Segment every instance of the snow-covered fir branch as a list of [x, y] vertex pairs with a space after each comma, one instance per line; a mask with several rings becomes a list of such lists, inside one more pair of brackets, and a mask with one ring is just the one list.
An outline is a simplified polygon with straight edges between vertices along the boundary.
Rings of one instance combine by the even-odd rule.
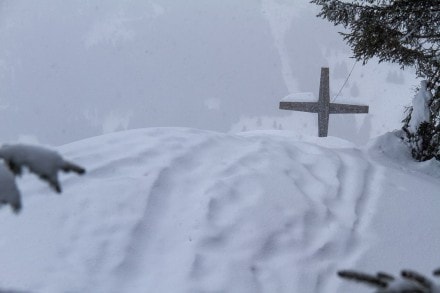
[[0, 148], [0, 157], [3, 161], [0, 165], [0, 204], [10, 205], [13, 211], [17, 213], [21, 210], [22, 206], [21, 199], [21, 195], [15, 180], [15, 176], [20, 176], [23, 172], [24, 168], [38, 176], [42, 180], [47, 182], [57, 193], [61, 193], [62, 189], [58, 177], [59, 171], [68, 172], [73, 172], [81, 175], [85, 173], [85, 169], [82, 167], [66, 160], [59, 154], [52, 150], [38, 146], [19, 144], [5, 145]]

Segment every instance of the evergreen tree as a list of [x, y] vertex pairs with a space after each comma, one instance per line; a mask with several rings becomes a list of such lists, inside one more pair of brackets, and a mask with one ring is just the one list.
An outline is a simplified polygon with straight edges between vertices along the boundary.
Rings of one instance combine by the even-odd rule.
[[364, 63], [376, 56], [380, 62], [386, 61], [399, 64], [403, 68], [410, 66], [415, 68], [417, 76], [427, 80], [427, 89], [432, 94], [427, 106], [430, 112], [429, 119], [414, 131], [408, 127], [412, 111], [408, 111], [403, 127], [405, 139], [410, 143], [414, 157], [419, 160], [426, 160], [434, 157], [440, 160], [440, 12], [440, 0], [345, 0], [314, 0], [310, 2], [319, 5], [321, 10], [318, 16], [328, 20], [336, 25], [342, 25], [346, 30], [340, 33], [351, 48], [356, 59]]

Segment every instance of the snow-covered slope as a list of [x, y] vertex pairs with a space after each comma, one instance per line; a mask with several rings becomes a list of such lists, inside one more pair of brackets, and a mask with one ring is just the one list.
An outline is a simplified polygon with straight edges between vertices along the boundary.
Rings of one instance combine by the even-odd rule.
[[[111, 134], [66, 145], [59, 149], [63, 156], [86, 167], [89, 173], [81, 178], [68, 176], [61, 179], [65, 191], [61, 196], [53, 195], [46, 185], [28, 176], [19, 181], [24, 197], [22, 214], [17, 217], [4, 208], [0, 212], [0, 264], [0, 287], [48, 293], [75, 292], [336, 292], [341, 284], [335, 275], [336, 269], [356, 267], [356, 260], [368, 269], [380, 269], [390, 255], [387, 269], [397, 270], [407, 260], [415, 261], [415, 256], [403, 253], [410, 247], [394, 246], [406, 240], [397, 239], [381, 228], [394, 229], [400, 238], [409, 226], [420, 225], [427, 214], [434, 217], [440, 206], [438, 174], [425, 174], [388, 156], [390, 146], [398, 147], [398, 139], [388, 134], [386, 143], [380, 141], [366, 152], [353, 147], [350, 143], [331, 137], [323, 139], [304, 137], [283, 131], [246, 133], [230, 135], [191, 129], [171, 128], [153, 128]], [[423, 262], [423, 269], [432, 270], [435, 246], [424, 245], [425, 251], [416, 266]], [[418, 243], [440, 239], [439, 228], [428, 234], [418, 233]], [[399, 263], [393, 256], [395, 247], [400, 249]], [[363, 254], [379, 262], [366, 263]], [[406, 202], [395, 199], [399, 193]], [[412, 194], [415, 188], [424, 194]], [[380, 216], [380, 223], [375, 222], [376, 214]], [[437, 166], [431, 166], [430, 170], [439, 170]], [[417, 200], [422, 205], [410, 204]], [[409, 208], [411, 213], [400, 209]]]

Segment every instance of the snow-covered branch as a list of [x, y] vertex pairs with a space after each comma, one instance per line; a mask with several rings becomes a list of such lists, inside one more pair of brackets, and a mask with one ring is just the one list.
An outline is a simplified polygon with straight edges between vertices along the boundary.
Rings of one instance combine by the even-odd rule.
[[[339, 271], [338, 276], [344, 279], [357, 282], [375, 288], [377, 293], [407, 293], [411, 292], [422, 293], [436, 293], [440, 292], [440, 287], [437, 285], [427, 277], [417, 272], [410, 270], [402, 270], [399, 278], [397, 278], [387, 273], [378, 273], [375, 275], [349, 270], [347, 271]], [[440, 268], [433, 272], [433, 276], [439, 276], [440, 272]]]
[[0, 159], [2, 159], [4, 164], [0, 164], [0, 204], [9, 204], [14, 212], [19, 212], [22, 206], [20, 193], [15, 181], [15, 176], [22, 174], [24, 168], [37, 175], [42, 180], [46, 181], [56, 192], [61, 193], [62, 189], [58, 179], [58, 175], [59, 171], [68, 172], [73, 172], [81, 175], [85, 173], [85, 169], [80, 166], [66, 160], [62, 156], [56, 152], [43, 147], [20, 144], [5, 145], [0, 148]]

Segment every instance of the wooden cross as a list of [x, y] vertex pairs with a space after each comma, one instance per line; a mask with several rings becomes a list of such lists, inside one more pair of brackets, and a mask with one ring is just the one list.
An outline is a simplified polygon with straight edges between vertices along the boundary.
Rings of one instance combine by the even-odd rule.
[[369, 113], [369, 106], [361, 105], [355, 105], [334, 103], [330, 103], [329, 84], [329, 68], [321, 68], [321, 73], [319, 95], [319, 100], [316, 102], [303, 102], [281, 101], [280, 104], [280, 109], [316, 113], [318, 114], [319, 137], [327, 137], [329, 120], [329, 114], [344, 114]]

